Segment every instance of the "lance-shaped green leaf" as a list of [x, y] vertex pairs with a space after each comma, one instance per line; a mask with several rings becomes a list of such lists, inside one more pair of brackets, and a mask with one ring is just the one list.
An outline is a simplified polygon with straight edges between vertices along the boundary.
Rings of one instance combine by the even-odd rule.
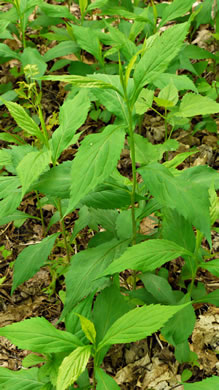
[[20, 190], [15, 190], [17, 191], [13, 192], [2, 200], [0, 202], [0, 218], [4, 218], [14, 213], [14, 212], [19, 205], [22, 199], [21, 192]]
[[[98, 8], [102, 9], [107, 12], [109, 10], [113, 8], [114, 9], [116, 13], [114, 14], [119, 15], [121, 14], [117, 13], [117, 9], [119, 13], [119, 9], [121, 12], [127, 10], [131, 11], [133, 10], [133, 6], [131, 1], [129, 0], [122, 0], [118, 6], [118, 0], [97, 0], [93, 2], [88, 6], [88, 10], [92, 10], [96, 8]], [[130, 11], [129, 13], [132, 15], [132, 14]], [[133, 14], [133, 15], [137, 16], [134, 14]]]
[[56, 162], [62, 151], [68, 147], [73, 141], [76, 130], [79, 129], [86, 119], [87, 115], [90, 105], [90, 101], [86, 90], [82, 90], [72, 99], [66, 100], [60, 110], [59, 119], [60, 125], [56, 131], [54, 132], [51, 140], [52, 146], [52, 158], [54, 162]]
[[73, 307], [81, 300], [92, 292], [103, 287], [106, 282], [106, 278], [95, 280], [99, 272], [103, 272], [113, 260], [121, 255], [129, 243], [129, 240], [119, 241], [115, 239], [110, 242], [100, 245], [97, 247], [85, 250], [72, 257], [70, 266], [66, 276], [66, 297], [64, 309], [62, 316], [63, 317], [72, 310]]
[[[0, 226], [8, 223], [12, 221], [21, 221], [25, 222], [26, 219], [30, 218], [40, 220], [40, 218], [23, 212], [19, 210], [16, 210], [11, 213], [11, 214], [7, 214], [7, 215], [1, 218], [0, 216]], [[0, 204], [1, 206], [1, 202]], [[8, 209], [7, 212], [8, 213]]]
[[204, 262], [200, 263], [200, 267], [207, 270], [214, 275], [218, 277], [219, 277], [219, 259], [215, 259], [207, 262]]
[[132, 2], [129, 0], [122, 1], [119, 5], [117, 0], [96, 0], [96, 1], [88, 6], [88, 10], [91, 10], [95, 8], [100, 8], [103, 14], [110, 15], [118, 15], [128, 19], [134, 19], [139, 16], [137, 15], [132, 12], [133, 8]]
[[16, 53], [16, 51], [11, 49], [10, 48], [9, 46], [3, 43], [0, 43], [0, 56], [4, 58], [15, 58], [19, 60], [20, 60], [20, 54]]
[[[77, 43], [71, 40], [66, 40], [68, 41], [63, 41], [58, 44], [47, 51], [44, 55], [44, 57], [43, 57], [46, 62], [53, 60], [55, 58], [64, 56], [75, 53], [78, 51], [78, 47]], [[54, 37], [55, 40], [58, 37]], [[69, 38], [70, 37], [66, 38], [69, 39]], [[51, 68], [50, 71], [52, 71]]]
[[90, 207], [96, 208], [107, 209], [121, 208], [122, 207], [129, 206], [131, 203], [131, 193], [128, 187], [126, 187], [119, 183], [110, 181], [106, 182], [97, 186], [95, 190], [91, 192], [82, 199], [82, 203]]
[[46, 357], [44, 357], [37, 355], [33, 353], [32, 353], [28, 355], [22, 360], [22, 367], [27, 368], [34, 366], [41, 363], [45, 363], [46, 361]]
[[151, 82], [162, 73], [165, 71], [169, 63], [172, 61], [179, 51], [188, 31], [189, 25], [188, 23], [181, 23], [183, 24], [178, 24], [166, 30], [162, 35], [155, 38], [151, 46], [147, 49], [139, 62], [136, 67], [134, 73], [134, 81], [136, 86], [136, 90], [140, 92], [143, 86]]
[[186, 45], [185, 43], [185, 48], [182, 50], [182, 54], [191, 59], [207, 59], [209, 58], [216, 59], [216, 55], [196, 45]]
[[[23, 141], [19, 136], [1, 132], [0, 135], [0, 139], [7, 142], [15, 142], [20, 145], [23, 144]], [[2, 106], [4, 104], [2, 99], [3, 97], [4, 101], [13, 101], [17, 97], [17, 93], [13, 90], [9, 90], [1, 95], [0, 96], [0, 106]]]
[[107, 331], [112, 325], [115, 321], [131, 309], [129, 304], [124, 297], [120, 292], [120, 291], [115, 285], [111, 285], [111, 286], [104, 289], [97, 297], [94, 303], [93, 312], [93, 319], [97, 333], [97, 344], [101, 341], [105, 335]]
[[216, 190], [219, 189], [219, 176], [217, 171], [206, 165], [192, 167], [191, 168], [180, 171], [180, 178], [184, 179], [190, 182], [193, 182], [199, 184], [203, 186], [204, 186], [208, 191], [212, 184], [213, 183]]
[[91, 54], [102, 64], [103, 64], [102, 52], [102, 48], [97, 34], [95, 29], [88, 27], [79, 26], [75, 25], [71, 25], [71, 28], [73, 32], [73, 34], [79, 46], [86, 51]]
[[116, 5], [113, 7], [109, 6], [109, 7], [104, 8], [101, 13], [103, 15], [118, 15], [124, 18], [132, 20], [132, 19], [137, 20], [143, 21], [147, 21], [147, 20], [144, 16], [138, 15], [127, 10], [128, 9], [121, 8], [121, 6], [120, 5]]
[[219, 384], [219, 377], [217, 376], [213, 376], [211, 377], [195, 383], [184, 383], [184, 390], [218, 390]]
[[36, 317], [6, 326], [0, 329], [0, 335], [7, 338], [14, 344], [20, 348], [30, 350], [34, 352], [45, 354], [51, 353], [64, 352], [70, 352], [77, 347], [82, 345], [81, 341], [74, 335], [68, 332], [59, 330], [54, 327], [49, 321], [42, 317]]
[[75, 382], [85, 369], [91, 353], [91, 347], [92, 346], [89, 345], [85, 346], [79, 347], [73, 351], [70, 355], [65, 358], [64, 359], [59, 369], [59, 370], [56, 389], [59, 390], [64, 390], [68, 388], [69, 386]]
[[198, 92], [196, 87], [192, 80], [187, 76], [185, 75], [179, 75], [168, 73], [161, 73], [153, 82], [153, 83], [156, 87], [160, 89], [164, 88], [167, 84], [171, 83], [171, 82], [176, 86], [177, 90], [191, 90], [195, 92]]
[[[3, 159], [6, 152], [7, 151], [8, 156], [10, 159], [10, 161], [9, 161], [3, 165], [7, 166], [7, 170], [13, 174], [14, 175], [16, 175], [16, 169], [18, 165], [24, 157], [27, 154], [34, 151], [38, 151], [39, 150], [35, 147], [28, 144], [20, 146], [14, 145], [10, 145], [10, 149], [4, 149], [2, 150], [3, 154]], [[0, 154], [0, 160], [1, 158], [1, 152]]]
[[104, 372], [104, 370], [99, 367], [95, 368], [95, 377], [97, 381], [97, 390], [119, 390], [120, 388], [112, 377], [108, 375]]
[[54, 245], [56, 239], [60, 233], [56, 233], [52, 235], [45, 238], [40, 242], [36, 244], [26, 247], [18, 256], [15, 261], [13, 279], [12, 294], [16, 288], [21, 284], [32, 277], [35, 273], [39, 271], [41, 267], [45, 264], [52, 249]]
[[[150, 36], [152, 34], [148, 33], [151, 32], [152, 33], [154, 29], [154, 21], [155, 19], [151, 12], [151, 7], [145, 7], [141, 12], [140, 14], [136, 15], [136, 20], [135, 18], [134, 23], [131, 24], [131, 26], [129, 34], [129, 39], [133, 41], [134, 42], [138, 35], [145, 29], [145, 33]], [[147, 34], [146, 32], [147, 30]]]
[[115, 168], [120, 157], [120, 154], [124, 144], [125, 132], [121, 126], [110, 125], [100, 134], [93, 134], [88, 136], [83, 140], [81, 145], [72, 164], [72, 168], [71, 175], [72, 179], [71, 192], [71, 196], [67, 213], [71, 212], [77, 205], [80, 200], [88, 193], [92, 190], [106, 178], [110, 175]]
[[96, 339], [96, 332], [95, 327], [92, 321], [91, 321], [82, 315], [80, 314], [75, 314], [79, 317], [80, 321], [81, 327], [88, 340], [93, 344], [95, 343]]
[[83, 338], [85, 339], [81, 326], [80, 320], [77, 314], [78, 314], [82, 315], [88, 319], [91, 318], [91, 312], [93, 303], [94, 293], [93, 291], [93, 293], [89, 295], [83, 300], [77, 304], [74, 308], [74, 310], [68, 313], [65, 318], [65, 327], [67, 331], [78, 336], [81, 340]]
[[36, 136], [40, 141], [44, 143], [45, 141], [44, 137], [36, 123], [33, 120], [27, 113], [24, 109], [23, 107], [16, 103], [7, 101], [8, 102], [4, 101], [4, 102], [8, 109], [10, 113], [18, 125], [23, 130], [29, 134], [33, 136]]
[[90, 11], [96, 8], [101, 8], [109, 1], [107, 0], [95, 0], [95, 1], [88, 5], [88, 6], [87, 10]]
[[81, 88], [93, 88], [108, 89], [112, 89], [116, 91], [121, 95], [121, 91], [120, 91], [115, 87], [111, 84], [98, 79], [75, 75], [64, 75], [57, 76], [59, 75], [55, 75], [53, 76], [45, 76], [35, 79], [43, 80], [48, 81], [46, 80], [57, 81], [66, 82]]
[[71, 169], [72, 161], [66, 161], [61, 164], [52, 168], [48, 171], [41, 175], [39, 179], [33, 184], [33, 188], [43, 193], [52, 197], [55, 196], [61, 199], [66, 199], [70, 197], [71, 174]]
[[19, 5], [21, 14], [23, 14], [30, 10], [30, 8], [32, 8], [36, 6], [40, 6], [42, 4], [42, 0], [36, 1], [38, 0], [31, 0], [27, 1], [28, 0], [24, 1], [19, 1]]
[[162, 235], [163, 238], [169, 240], [173, 241], [177, 244], [187, 249], [193, 253], [195, 249], [195, 243], [196, 241], [192, 223], [186, 219], [181, 215], [174, 209], [164, 208], [163, 211]]
[[0, 165], [1, 167], [9, 164], [10, 166], [11, 162], [11, 156], [9, 150], [5, 149], [1, 150], [0, 151]]
[[161, 106], [166, 108], [175, 106], [177, 104], [178, 100], [178, 91], [174, 84], [172, 83], [170, 83], [162, 89], [159, 94], [158, 97], [154, 97], [154, 99], [158, 106]]
[[81, 10], [81, 14], [85, 14], [84, 13], [86, 9], [88, 4], [88, 0], [79, 0], [80, 10]]
[[161, 27], [168, 22], [168, 21], [173, 20], [179, 17], [182, 17], [184, 14], [190, 10], [194, 2], [194, 0], [183, 0], [185, 1], [179, 0], [174, 0], [173, 2], [166, 7], [163, 13], [161, 23], [160, 21], [159, 28]]
[[[127, 126], [129, 122], [127, 106], [123, 97], [122, 88], [119, 76], [115, 75], [96, 74], [91, 76], [91, 78], [93, 77], [96, 79], [114, 86], [114, 89], [106, 89], [102, 90], [98, 89], [94, 89], [92, 92], [99, 101], [102, 104], [106, 107], [108, 111], [112, 112], [114, 114], [119, 118], [123, 119], [124, 122]], [[127, 93], [129, 99], [133, 90], [133, 80], [129, 78], [127, 88]]]
[[207, 303], [215, 305], [215, 306], [219, 307], [219, 290], [217, 290], [219, 289], [215, 290], [208, 294], [196, 300], [195, 299], [195, 303]]
[[197, 115], [207, 115], [217, 113], [219, 112], [219, 103], [216, 103], [215, 101], [208, 97], [193, 93], [187, 93], [183, 98], [180, 105], [179, 110], [178, 112], [174, 114], [175, 116], [186, 117], [191, 117]]
[[121, 50], [122, 55], [123, 54], [127, 61], [129, 61], [136, 53], [138, 49], [134, 43], [128, 39], [126, 35], [117, 28], [112, 27], [110, 24], [107, 24], [107, 29], [109, 30], [109, 34], [106, 35], [110, 37], [106, 37], [112, 40], [112, 44], [113, 48], [118, 48], [116, 49]]
[[9, 195], [13, 192], [16, 191], [20, 184], [19, 178], [16, 176], [0, 176], [0, 197], [3, 198], [7, 197]]
[[0, 23], [0, 34], [1, 40], [4, 39], [13, 39], [13, 37], [10, 32], [9, 32], [7, 28], [10, 22], [8, 21], [10, 20], [1, 20]]
[[141, 279], [143, 282], [146, 289], [156, 300], [162, 304], [166, 304], [173, 305], [177, 303], [175, 296], [171, 287], [167, 280], [161, 276], [150, 273], [146, 273], [142, 275], [141, 274]]
[[146, 89], [142, 89], [135, 104], [136, 112], [137, 114], [142, 115], [150, 108], [151, 108], [153, 103], [154, 91], [152, 90]]
[[68, 8], [62, 5], [57, 5], [49, 4], [43, 1], [44, 2], [40, 2], [39, 6], [41, 10], [45, 13], [47, 17], [56, 18], [66, 18], [72, 20], [76, 19], [75, 18], [74, 15], [70, 12]]
[[185, 307], [174, 315], [173, 318], [169, 319], [162, 330], [162, 334], [167, 341], [171, 344], [175, 346], [180, 344], [187, 340], [190, 335], [192, 334], [195, 324], [196, 320], [196, 316], [192, 305], [190, 305]]
[[133, 342], [144, 338], [159, 330], [173, 315], [185, 307], [185, 305], [171, 306], [163, 306], [159, 305], [152, 305], [140, 307], [130, 311], [115, 321], [111, 327], [107, 332], [105, 336], [98, 346], [98, 350], [102, 349], [105, 346], [113, 344]]
[[38, 368], [34, 368], [27, 370], [13, 371], [6, 368], [0, 367], [0, 384], [2, 388], [2, 389], [7, 390], [12, 390], [10, 389], [17, 390], [23, 389], [28, 390], [38, 390], [42, 389], [45, 384], [44, 380], [38, 378]]
[[193, 151], [188, 152], [184, 152], [176, 155], [172, 160], [166, 161], [163, 165], [168, 168], [177, 168], [177, 166], [178, 166], [190, 156], [196, 153], [196, 152], [195, 148]]
[[180, 175], [175, 177], [171, 174], [169, 170], [162, 165], [157, 163], [152, 163], [143, 168], [139, 169], [139, 171], [152, 195], [157, 199], [160, 204], [171, 209], [176, 209], [179, 214], [184, 216], [184, 218], [188, 220], [205, 235], [209, 242], [211, 242], [210, 227], [210, 217], [209, 208], [210, 204], [209, 199], [208, 189], [201, 185], [188, 180], [181, 179]]
[[165, 263], [185, 254], [186, 255], [193, 256], [191, 252], [182, 247], [178, 245], [174, 242], [162, 239], [152, 239], [141, 243], [128, 248], [122, 255], [121, 257], [112, 262], [109, 266], [103, 273], [99, 274], [101, 277], [105, 275], [110, 275], [128, 269], [138, 270], [144, 272], [152, 271], [159, 267]]
[[22, 196], [24, 196], [26, 192], [30, 189], [32, 184], [37, 180], [41, 173], [43, 173], [47, 167], [50, 162], [50, 152], [48, 151], [44, 152], [40, 151], [36, 152], [31, 152], [26, 155], [21, 161], [18, 165], [16, 171], [17, 169], [18, 176], [22, 185]]
[[[154, 145], [149, 142], [148, 139], [138, 134], [134, 134], [135, 147], [136, 155], [136, 162], [137, 162], [141, 164], [147, 164], [150, 162], [155, 161], [159, 161], [161, 160], [164, 153], [164, 152], [169, 151], [177, 150], [179, 145], [177, 141], [172, 139], [169, 139], [162, 144], [156, 144]], [[128, 138], [129, 143], [130, 145], [130, 138]]]

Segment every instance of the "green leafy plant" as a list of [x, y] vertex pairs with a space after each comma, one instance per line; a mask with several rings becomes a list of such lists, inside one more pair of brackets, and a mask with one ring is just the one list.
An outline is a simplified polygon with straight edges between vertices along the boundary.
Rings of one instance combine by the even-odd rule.
[[7, 259], [12, 253], [12, 251], [11, 250], [7, 250], [3, 244], [0, 248], [0, 251], [4, 259]]
[[[56, 211], [44, 231], [45, 236], [41, 242], [25, 248], [15, 260], [12, 292], [45, 265], [60, 233], [46, 235], [53, 223], [59, 222], [67, 260], [64, 266], [66, 293], [63, 299], [64, 307], [60, 320], [65, 322], [66, 331], [58, 330], [43, 318], [35, 318], [1, 328], [0, 333], [19, 347], [33, 351], [23, 362], [24, 367], [31, 367], [43, 362], [42, 367], [14, 372], [0, 367], [0, 382], [5, 388], [50, 389], [66, 390], [76, 382], [80, 388], [119, 389], [114, 379], [106, 374], [100, 366], [111, 345], [137, 341], [161, 329], [163, 338], [175, 347], [175, 356], [179, 362], [197, 363], [197, 356], [189, 349], [188, 338], [192, 333], [196, 318], [192, 303], [210, 303], [218, 306], [219, 298], [218, 290], [207, 294], [204, 285], [195, 286], [197, 271], [202, 268], [219, 277], [218, 260], [212, 260], [211, 228], [218, 217], [218, 203], [216, 193], [219, 183], [216, 171], [206, 166], [199, 166], [181, 170], [176, 169], [192, 152], [179, 154], [171, 160], [161, 163], [164, 153], [178, 148], [178, 142], [169, 138], [167, 124], [184, 123], [196, 115], [211, 115], [219, 112], [219, 104], [210, 97], [199, 93], [194, 83], [186, 76], [178, 76], [170, 69], [186, 49], [184, 41], [195, 18], [187, 14], [185, 22], [173, 25], [162, 33], [157, 32], [157, 10], [153, 3], [151, 7], [136, 10], [131, 1], [121, 3], [99, 0], [93, 3], [80, 2], [82, 24], [86, 13], [99, 6], [103, 14], [123, 17], [134, 21], [127, 35], [106, 23], [107, 34], [78, 24], [68, 25], [68, 32], [72, 31], [78, 46], [95, 57], [99, 67], [99, 73], [44, 76], [40, 74], [31, 76], [31, 88], [23, 84], [23, 90], [38, 114], [39, 125], [30, 117], [22, 106], [17, 103], [3, 101], [24, 134], [33, 137], [33, 144], [13, 146], [0, 150], [0, 163], [12, 175], [0, 177], [2, 184], [0, 218], [2, 224], [9, 221], [24, 220], [30, 216], [17, 210], [24, 196], [33, 191], [38, 194], [38, 204], [45, 202], [53, 205]], [[49, 80], [66, 82], [71, 91], [59, 111], [59, 125], [52, 135], [47, 131], [41, 107], [41, 96], [37, 91], [37, 83]], [[62, 152], [78, 141], [81, 133], [76, 131], [85, 123], [92, 101], [101, 104], [112, 116], [113, 122], [96, 133], [83, 137], [73, 161], [59, 161]], [[164, 144], [153, 145], [136, 131], [142, 115], [150, 108], [157, 111], [154, 104], [163, 109], [166, 128]], [[160, 26], [191, 11], [193, 0], [183, 2], [176, 0], [162, 10]], [[88, 244], [88, 248], [72, 256], [72, 243], [82, 229], [87, 226], [97, 232]], [[118, 173], [117, 165], [126, 140], [130, 153], [132, 172], [132, 181]], [[168, 263], [179, 257], [183, 264], [177, 288], [173, 289], [168, 280]], [[146, 236], [141, 233], [140, 224], [145, 217], [149, 217], [152, 213], [156, 213], [159, 227]], [[79, 208], [79, 216], [71, 233], [67, 232], [64, 222], [66, 216]], [[207, 388], [210, 383], [213, 389], [218, 383], [218, 378], [212, 377], [198, 384], [185, 384], [185, 389]], [[135, 45], [135, 38], [144, 33], [145, 20], [148, 20], [148, 37], [143, 44]], [[126, 288], [121, 289], [118, 274], [128, 269], [130, 273]], [[116, 55], [116, 65], [112, 74], [108, 73], [105, 59]], [[91, 385], [86, 368], [89, 358], [93, 359], [93, 376]], [[207, 241], [210, 250], [201, 248], [203, 239]], [[105, 54], [100, 42], [110, 45]], [[160, 89], [158, 96], [154, 95], [156, 86]], [[99, 225], [105, 230], [99, 232]], [[43, 217], [41, 208], [41, 220], [43, 225]]]
[[[119, 388], [112, 378], [103, 372], [99, 367], [106, 352], [113, 343], [121, 343], [135, 341], [145, 337], [160, 328], [170, 317], [183, 308], [183, 305], [169, 307], [169, 306], [152, 305], [132, 309], [121, 295], [117, 287], [111, 286], [106, 289], [98, 296], [92, 314], [91, 309], [92, 299], [87, 298], [82, 305], [77, 305], [74, 312], [67, 316], [65, 320], [68, 331], [59, 331], [43, 318], [35, 318], [11, 325], [1, 329], [1, 335], [5, 336], [21, 348], [26, 348], [42, 355], [28, 355], [23, 362], [23, 367], [30, 367], [42, 362], [46, 364], [40, 368], [28, 370], [28, 374], [23, 375], [9, 374], [8, 369], [0, 368], [1, 382], [6, 389], [13, 385], [18, 389], [25, 383], [30, 386], [32, 381], [32, 389], [45, 387], [47, 388], [66, 389], [76, 381], [81, 381], [80, 376], [84, 371], [90, 356], [94, 359], [94, 389], [96, 381], [101, 388], [105, 381], [108, 389], [110, 385]], [[99, 321], [104, 311], [108, 312], [103, 322]], [[89, 317], [93, 314], [93, 322], [80, 313], [86, 313]], [[88, 379], [85, 385], [90, 388]]]
[[[35, 6], [39, 3], [34, 0], [29, 1], [23, 0], [10, 0], [6, 2], [13, 4], [11, 5], [14, 7], [10, 9], [7, 13], [2, 19], [8, 21], [16, 22], [17, 26], [17, 34], [21, 41], [24, 49], [26, 46], [26, 42], [25, 33], [28, 22], [28, 18], [33, 11]], [[5, 29], [8, 27], [9, 23], [8, 23], [6, 24], [5, 25]], [[8, 49], [8, 53], [9, 55], [9, 51]]]

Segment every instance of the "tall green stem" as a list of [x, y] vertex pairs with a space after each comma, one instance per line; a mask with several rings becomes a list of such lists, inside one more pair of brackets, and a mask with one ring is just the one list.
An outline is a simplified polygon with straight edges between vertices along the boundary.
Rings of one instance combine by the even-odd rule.
[[14, 1], [14, 3], [19, 19], [19, 27], [21, 35], [22, 42], [23, 48], [24, 50], [26, 47], [25, 30], [25, 27], [24, 14], [22, 14], [20, 9], [20, 5], [19, 1]]
[[130, 150], [132, 166], [132, 174], [133, 180], [131, 197], [132, 215], [132, 244], [135, 245], [136, 243], [136, 235], [137, 231], [136, 229], [135, 208], [135, 195], [137, 183], [136, 172], [136, 165], [135, 152], [134, 133], [132, 116], [132, 112], [127, 96], [126, 91], [125, 93], [125, 98], [128, 111], [129, 128], [130, 144]]
[[36, 196], [39, 207], [40, 213], [40, 217], [42, 225], [42, 234], [44, 238], [46, 236], [46, 232], [44, 220], [42, 207], [40, 201], [38, 191], [34, 191], [36, 192]]
[[22, 38], [22, 42], [24, 50], [26, 48], [26, 44], [25, 31], [24, 19], [24, 15], [22, 15], [20, 21], [21, 28]]
[[40, 103], [38, 106], [38, 112], [41, 124], [42, 130], [44, 137], [47, 148], [50, 149], [50, 146], [48, 140], [48, 135], [44, 119]]
[[[167, 116], [167, 110], [165, 106], [165, 142], [167, 141], [168, 137], [168, 131]], [[168, 158], [168, 151], [166, 151], [165, 154], [165, 159], [167, 162]]]
[[93, 379], [92, 390], [96, 390], [96, 385], [95, 370], [95, 366], [96, 368], [95, 363], [95, 357], [94, 359], [94, 364], [93, 375]]
[[131, 152], [132, 168], [133, 181], [131, 197], [132, 211], [132, 234], [133, 232], [132, 238], [132, 242], [134, 246], [136, 243], [136, 228], [135, 209], [135, 196], [137, 180], [136, 179], [136, 171], [135, 152], [134, 137], [133, 130], [130, 134], [130, 148]]
[[189, 290], [189, 295], [191, 298], [193, 288], [194, 286], [195, 279], [199, 264], [198, 257], [199, 251], [203, 237], [203, 234], [198, 230], [197, 229], [196, 238], [196, 244], [194, 254], [195, 265], [195, 269], [193, 273], [191, 282]]
[[66, 251], [66, 255], [68, 263], [70, 263], [70, 256], [69, 247], [67, 241], [66, 232], [63, 219], [63, 215], [62, 211], [61, 202], [59, 199], [57, 203], [59, 213], [60, 215], [60, 226], [63, 238]]
[[168, 132], [167, 117], [167, 110], [165, 106], [165, 141], [167, 141], [168, 137]]
[[[136, 169], [135, 149], [134, 134], [134, 129], [132, 117], [132, 108], [129, 101], [125, 84], [123, 82], [123, 87], [126, 106], [127, 106], [128, 114], [129, 135], [130, 139], [130, 151], [132, 167], [132, 175], [133, 179], [132, 184], [131, 203], [132, 229], [132, 245], [136, 245], [136, 239], [137, 231], [135, 213], [135, 196], [137, 184]], [[135, 291], [136, 287], [136, 271], [134, 271], [133, 274], [133, 288]]]

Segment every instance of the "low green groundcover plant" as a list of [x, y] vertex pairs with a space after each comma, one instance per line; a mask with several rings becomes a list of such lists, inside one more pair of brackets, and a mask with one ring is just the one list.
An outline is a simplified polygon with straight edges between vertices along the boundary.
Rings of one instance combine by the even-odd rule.
[[[86, 50], [96, 58], [96, 68], [84, 69], [85, 74], [53, 75], [42, 76], [47, 68], [42, 66], [42, 59], [33, 63], [25, 60], [30, 58], [32, 48], [27, 46], [25, 31], [30, 10], [37, 4], [33, 0], [20, 19], [18, 34], [23, 42], [23, 54], [16, 54], [23, 65], [26, 79], [15, 93], [30, 104], [25, 107], [2, 96], [2, 101], [23, 132], [23, 137], [12, 136], [6, 139], [14, 144], [0, 151], [0, 165], [5, 167], [8, 175], [0, 176], [0, 225], [13, 221], [19, 227], [27, 218], [38, 218], [18, 210], [24, 196], [34, 191], [37, 196], [44, 236], [41, 242], [25, 248], [18, 256], [14, 265], [12, 294], [19, 285], [32, 277], [42, 266], [49, 265], [56, 278], [62, 274], [65, 278], [66, 291], [60, 295], [65, 305], [60, 319], [65, 325], [65, 331], [58, 330], [43, 317], [28, 319], [0, 329], [0, 334], [19, 347], [33, 352], [23, 360], [23, 369], [16, 372], [0, 367], [0, 382], [4, 390], [33, 390], [72, 389], [75, 383], [82, 389], [120, 389], [114, 379], [103, 371], [101, 364], [111, 345], [132, 342], [142, 339], [160, 330], [165, 340], [174, 346], [176, 359], [182, 363], [197, 364], [197, 355], [190, 350], [188, 340], [194, 328], [196, 318], [193, 303], [207, 303], [219, 306], [219, 291], [207, 293], [203, 283], [196, 284], [197, 271], [202, 268], [219, 277], [218, 260], [212, 260], [211, 230], [218, 216], [217, 190], [219, 185], [218, 173], [208, 166], [197, 166], [182, 170], [176, 168], [195, 151], [178, 154], [171, 160], [166, 161], [167, 152], [177, 150], [179, 144], [170, 137], [175, 128], [189, 125], [194, 116], [201, 115], [213, 124], [211, 115], [219, 112], [219, 107], [212, 88], [202, 95], [189, 76], [175, 74], [184, 65], [179, 60], [196, 51], [196, 56], [216, 60], [214, 55], [183, 43], [195, 22], [199, 27], [202, 9], [190, 12], [194, 2], [176, 0], [162, 8], [156, 8], [152, 1], [147, 8], [138, 1], [121, 2], [97, 0], [93, 3], [80, 0], [81, 20], [66, 24], [68, 34], [73, 34], [77, 51]], [[70, 91], [59, 112], [58, 128], [50, 135], [44, 120], [39, 89], [42, 81], [64, 81]], [[104, 106], [109, 115], [106, 122], [111, 122], [96, 133], [84, 136], [73, 161], [59, 162], [62, 152], [77, 142], [82, 133], [77, 131], [85, 122], [88, 114], [93, 110], [94, 104], [98, 107]], [[163, 144], [152, 144], [140, 134], [142, 116], [148, 109], [163, 112], [165, 124], [165, 140]], [[120, 29], [111, 26], [107, 19], [97, 27], [86, 24], [85, 15], [100, 7], [102, 14], [121, 17]], [[72, 256], [72, 244], [80, 231], [87, 226], [97, 232], [89, 241], [88, 248]], [[121, 175], [117, 169], [117, 164], [124, 146], [130, 150], [132, 169], [132, 181]], [[168, 280], [167, 264], [180, 256], [184, 259], [177, 288], [173, 289]], [[219, 383], [217, 376], [195, 383], [184, 383], [184, 390], [215, 390]], [[48, 257], [59, 239], [66, 250], [66, 259], [58, 270]], [[153, 213], [157, 216], [158, 228], [146, 235], [140, 233], [140, 222]], [[78, 208], [79, 215], [71, 235], [65, 228], [64, 217]], [[43, 204], [52, 204], [56, 210], [47, 228], [43, 220]], [[65, 8], [69, 17], [68, 9], [63, 6], [54, 6], [40, 2], [39, 9], [53, 13], [54, 19]], [[130, 270], [127, 288], [120, 286], [119, 272]], [[169, 22], [185, 15], [184, 19], [160, 33], [160, 28]], [[87, 362], [93, 358], [93, 371], [92, 386], [88, 375]], [[60, 221], [61, 231], [48, 235], [50, 227]], [[23, 2], [14, 1], [14, 6], [18, 16]], [[32, 110], [38, 120], [33, 119], [26, 109]], [[209, 250], [202, 248], [203, 238], [208, 244]], [[32, 140], [31, 144], [26, 142], [27, 134]], [[158, 25], [158, 10], [161, 17]], [[185, 374], [182, 382], [188, 379]], [[205, 1], [203, 7], [210, 3]]]

